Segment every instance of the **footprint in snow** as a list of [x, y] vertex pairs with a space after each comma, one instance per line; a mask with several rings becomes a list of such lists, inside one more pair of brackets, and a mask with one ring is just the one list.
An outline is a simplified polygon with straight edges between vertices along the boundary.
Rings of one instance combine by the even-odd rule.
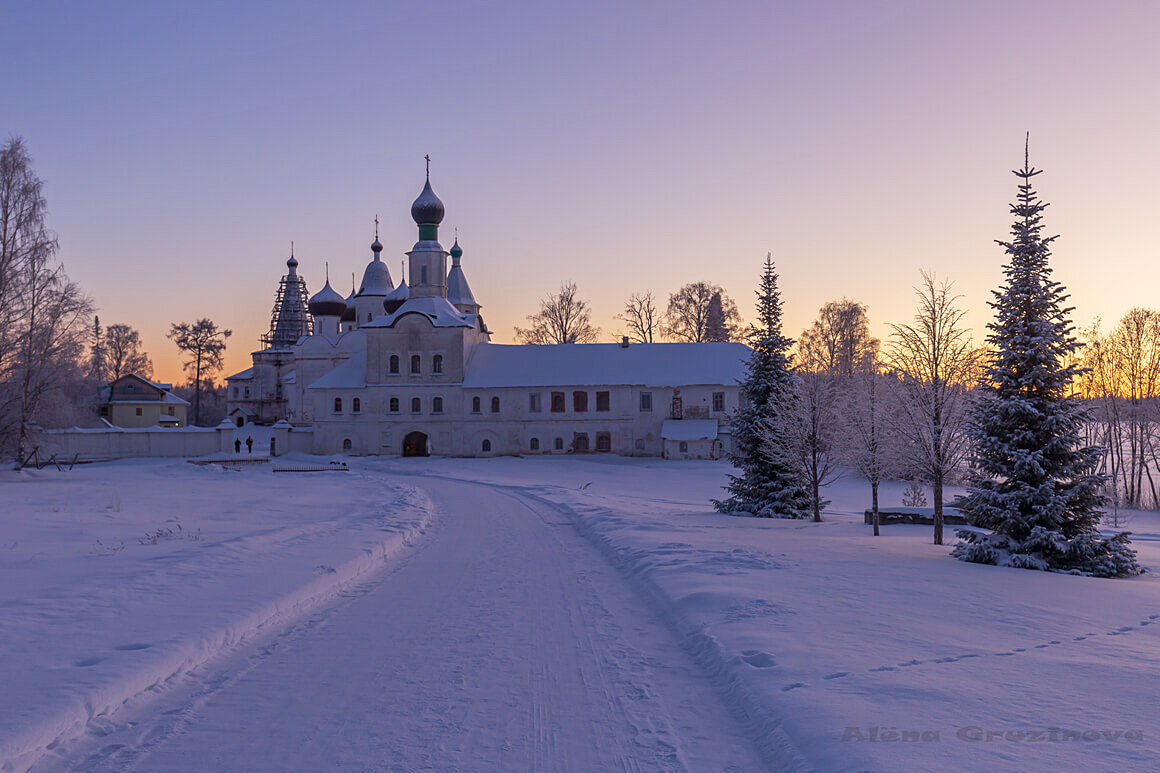
[[747, 650], [742, 653], [741, 659], [752, 667], [759, 668], [769, 668], [777, 664], [772, 655], [761, 651]]
[[99, 663], [104, 659], [97, 657], [92, 657], [94, 658], [89, 658], [78, 661], [73, 665], [76, 667], [90, 667]]
[[801, 688], [807, 686], [803, 683], [794, 683], [787, 685], [782, 688], [782, 691], [789, 691], [794, 689]]
[[831, 680], [845, 677], [849, 675], [849, 672], [837, 672], [823, 677], [824, 680]]
[[894, 667], [888, 666], [883, 666], [870, 669], [870, 672], [878, 672], [893, 671], [898, 670]]
[[151, 645], [146, 643], [130, 643], [116, 646], [112, 648], [117, 651], [136, 651], [150, 648]]
[[315, 567], [313, 571], [317, 574], [332, 574], [336, 573], [335, 568], [327, 565], [320, 564]]

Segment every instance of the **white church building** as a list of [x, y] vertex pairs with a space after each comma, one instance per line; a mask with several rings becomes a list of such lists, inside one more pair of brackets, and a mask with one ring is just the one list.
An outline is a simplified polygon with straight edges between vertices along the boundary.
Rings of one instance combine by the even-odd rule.
[[495, 345], [462, 269], [458, 240], [448, 253], [437, 240], [446, 209], [431, 187], [429, 179], [410, 210], [420, 235], [408, 255], [410, 283], [393, 284], [376, 234], [360, 288], [345, 299], [328, 284], [309, 299], [292, 255], [280, 286], [263, 350], [253, 352], [253, 367], [228, 377], [228, 415], [237, 426], [273, 425], [311, 431], [313, 452], [323, 454], [485, 456], [512, 454], [604, 453], [672, 458], [717, 458], [730, 448], [727, 416], [738, 407], [739, 382], [750, 350], [740, 343], [620, 343], [545, 345]]

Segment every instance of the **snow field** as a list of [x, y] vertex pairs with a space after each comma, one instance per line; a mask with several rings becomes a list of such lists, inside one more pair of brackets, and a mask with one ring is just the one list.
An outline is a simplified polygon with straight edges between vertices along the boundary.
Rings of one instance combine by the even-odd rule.
[[[826, 523], [739, 518], [709, 513], [708, 500], [725, 481], [726, 465], [700, 462], [497, 459], [455, 465], [439, 473], [490, 481], [560, 505], [577, 525], [664, 614], [776, 769], [853, 770], [1153, 770], [1160, 755], [1160, 732], [1153, 709], [1160, 620], [1160, 587], [1154, 572], [1131, 580], [1106, 580], [967, 564], [948, 558], [951, 547], [931, 545], [931, 526], [887, 526], [879, 539], [860, 521], [870, 491], [863, 480], [845, 479], [832, 486]], [[1160, 520], [1155, 513], [1134, 513], [1131, 525], [1143, 565], [1160, 567]], [[901, 502], [902, 484], [889, 484], [881, 492], [884, 507]]]
[[0, 636], [0, 770], [26, 770], [47, 752], [84, 733], [101, 734], [104, 718], [135, 697], [163, 690], [184, 674], [238, 648], [284, 629], [376, 570], [427, 527], [433, 512], [428, 499], [410, 486], [358, 471], [309, 475], [271, 474], [268, 465], [251, 465], [236, 471], [167, 460], [138, 461], [82, 466], [70, 471], [0, 472]]

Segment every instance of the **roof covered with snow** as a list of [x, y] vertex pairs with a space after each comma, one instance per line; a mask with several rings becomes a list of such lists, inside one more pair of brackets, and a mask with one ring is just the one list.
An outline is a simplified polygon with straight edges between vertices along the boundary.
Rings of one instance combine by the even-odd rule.
[[356, 388], [364, 388], [366, 384], [366, 352], [364, 350], [354, 354], [341, 365], [307, 386], [312, 389], [325, 388], [337, 389]]
[[225, 378], [227, 381], [236, 380], [249, 380], [254, 378], [254, 368], [251, 367]]
[[714, 419], [683, 419], [667, 419], [662, 423], [661, 438], [669, 440], [686, 441], [704, 439], [715, 439], [718, 435], [718, 421]]
[[465, 388], [583, 385], [685, 386], [707, 384], [735, 384], [743, 378], [750, 348], [740, 343], [680, 343], [634, 344], [627, 347], [616, 344], [509, 345], [486, 343], [475, 346], [466, 367]]
[[464, 314], [457, 309], [444, 297], [411, 297], [392, 313], [375, 318], [372, 322], [361, 325], [361, 327], [392, 327], [403, 315], [415, 313], [425, 316], [434, 327], [476, 327], [476, 315]]

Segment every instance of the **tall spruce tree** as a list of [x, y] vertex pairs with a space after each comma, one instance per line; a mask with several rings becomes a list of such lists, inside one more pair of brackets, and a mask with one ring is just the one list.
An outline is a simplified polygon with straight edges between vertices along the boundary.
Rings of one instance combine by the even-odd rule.
[[718, 512], [752, 514], [759, 517], [804, 518], [810, 515], [811, 499], [803, 483], [795, 469], [768, 452], [763, 441], [768, 431], [777, 426], [779, 417], [796, 410], [796, 399], [788, 352], [794, 341], [782, 335], [782, 310], [776, 274], [771, 257], [768, 253], [757, 295], [757, 322], [749, 331], [749, 341], [752, 351], [747, 366], [746, 376], [741, 383], [742, 406], [730, 418], [734, 448], [730, 458], [743, 474], [730, 476], [729, 499], [712, 501]]
[[1023, 168], [1013, 173], [1020, 179], [1018, 202], [1010, 207], [1015, 218], [1010, 242], [1000, 241], [1011, 261], [1004, 267], [1005, 281], [990, 304], [997, 314], [988, 339], [995, 351], [968, 426], [974, 449], [968, 493], [956, 503], [973, 525], [993, 533], [961, 530], [953, 555], [965, 561], [1103, 576], [1131, 576], [1141, 572], [1125, 532], [1105, 540], [1098, 533], [1103, 477], [1096, 472], [1102, 449], [1082, 445], [1081, 427], [1087, 418], [1086, 409], [1068, 390], [1080, 370], [1071, 355], [1078, 349], [1064, 287], [1051, 279], [1050, 244], [1056, 237], [1042, 237], [1042, 213], [1047, 205], [1039, 200], [1030, 181], [1043, 170], [1031, 168], [1026, 150]]

